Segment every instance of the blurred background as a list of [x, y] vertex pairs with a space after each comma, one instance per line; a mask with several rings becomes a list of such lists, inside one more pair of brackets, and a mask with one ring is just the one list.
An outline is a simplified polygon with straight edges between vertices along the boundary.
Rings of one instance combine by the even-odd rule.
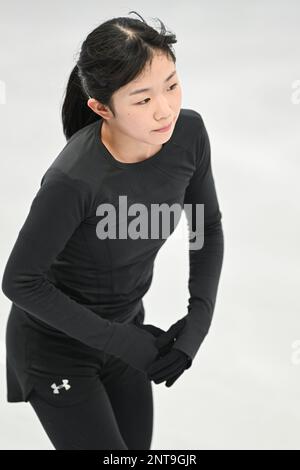
[[[0, 47], [1, 51], [0, 84], [0, 138], [1, 218], [0, 268], [2, 272], [44, 173], [65, 144], [60, 115], [64, 90], [82, 41], [91, 29], [113, 16], [126, 16], [134, 9], [156, 28], [156, 16], [178, 37], [175, 46], [177, 66], [183, 92], [182, 107], [197, 110], [203, 117], [211, 142], [213, 172], [223, 221], [225, 243], [224, 260], [212, 325], [192, 365], [171, 388], [154, 384], [154, 428], [151, 449], [299, 449], [300, 405], [300, 309], [299, 292], [300, 266], [299, 245], [300, 223], [299, 190], [300, 124], [300, 3], [295, 0], [287, 2], [277, 0], [198, 0], [173, 3], [157, 1], [114, 1], [107, 3], [88, 0], [77, 2], [53, 0], [49, 2], [11, 0], [1, 7]], [[152, 287], [144, 298], [146, 313], [145, 321], [165, 329], [186, 313], [188, 298], [188, 256], [186, 240], [177, 234], [186, 232], [186, 219], [182, 217], [179, 224], [157, 256]], [[11, 302], [0, 292], [0, 449], [54, 449], [29, 403], [6, 403], [5, 328]]]

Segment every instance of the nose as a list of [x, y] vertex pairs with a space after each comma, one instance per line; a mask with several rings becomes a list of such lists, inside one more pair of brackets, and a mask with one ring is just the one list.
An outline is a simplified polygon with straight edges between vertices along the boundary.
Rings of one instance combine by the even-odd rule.
[[158, 119], [156, 119], [157, 124], [158, 128], [160, 128], [164, 127], [168, 125], [172, 119], [172, 115], [170, 114], [166, 117], [162, 117]]
[[168, 124], [169, 124], [170, 121], [172, 117], [172, 112], [170, 112], [170, 107], [167, 100], [163, 97], [162, 100], [158, 100], [158, 102], [155, 114], [155, 119], [157, 122], [162, 127]]

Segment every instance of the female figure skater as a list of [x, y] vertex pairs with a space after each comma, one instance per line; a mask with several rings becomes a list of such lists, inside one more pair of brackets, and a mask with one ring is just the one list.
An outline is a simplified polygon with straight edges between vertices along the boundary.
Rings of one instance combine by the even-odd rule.
[[[105, 22], [89, 33], [82, 45], [79, 58], [70, 76], [62, 109], [63, 128], [67, 143], [45, 173], [7, 262], [2, 281], [2, 290], [12, 303], [6, 331], [7, 365], [7, 402], [30, 402], [55, 449], [150, 449], [153, 425], [152, 381], [170, 386], [189, 368], [210, 326], [214, 309], [223, 257], [223, 235], [220, 212], [211, 167], [209, 138], [201, 115], [197, 111], [181, 108], [181, 88], [172, 44], [177, 42], [174, 34], [167, 34], [162, 22], [160, 33], [141, 19], [118, 17]], [[187, 212], [190, 230], [198, 236], [200, 232], [195, 214], [198, 205], [204, 204], [204, 246], [189, 250], [190, 267], [188, 311], [165, 331], [151, 324], [145, 326], [143, 297], [151, 285], [155, 258], [167, 237], [145, 233], [148, 210], [157, 204], [187, 206], [193, 210]], [[143, 216], [138, 225], [132, 218], [140, 209]], [[119, 196], [125, 197], [129, 210], [125, 221], [123, 200]], [[117, 235], [126, 227], [132, 236]], [[109, 227], [107, 238], [104, 227]]]

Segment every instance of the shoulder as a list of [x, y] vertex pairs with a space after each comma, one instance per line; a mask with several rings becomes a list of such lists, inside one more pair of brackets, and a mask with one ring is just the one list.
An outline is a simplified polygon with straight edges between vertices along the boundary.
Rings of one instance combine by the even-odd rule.
[[40, 182], [40, 186], [32, 204], [41, 204], [56, 209], [60, 206], [68, 207], [71, 211], [74, 207], [79, 207], [81, 212], [83, 215], [89, 212], [93, 199], [90, 186], [84, 181], [82, 179], [73, 177], [68, 174], [63, 172], [59, 169], [50, 166], [43, 175]]
[[173, 142], [176, 146], [178, 148], [185, 153], [187, 159], [189, 159], [195, 170], [199, 165], [203, 156], [202, 153], [209, 153], [209, 149], [210, 145], [208, 136], [202, 115], [197, 110], [186, 108], [181, 108], [180, 113], [176, 122], [174, 136], [172, 136]]
[[178, 118], [178, 122], [179, 124], [183, 129], [185, 131], [192, 135], [198, 132], [203, 126], [204, 128], [204, 123], [202, 115], [197, 111], [193, 109], [183, 108], [181, 108], [180, 113]]
[[103, 165], [101, 165], [102, 160], [98, 155], [95, 143], [96, 139], [96, 131], [99, 121], [95, 121], [90, 124], [82, 128], [72, 135], [53, 160], [43, 176], [42, 181], [55, 181], [62, 184], [69, 185], [70, 187], [74, 186], [79, 189], [90, 188], [90, 190], [97, 190], [100, 177], [104, 171]]
[[204, 121], [201, 114], [197, 111], [193, 109], [181, 108], [175, 127], [176, 131], [174, 137], [174, 142], [179, 146], [183, 148], [188, 151], [194, 151], [195, 147], [203, 137], [206, 138], [207, 134], [205, 126]]
[[93, 122], [74, 133], [41, 176], [40, 185], [42, 192], [50, 191], [58, 194], [65, 193], [70, 199], [73, 198], [79, 200], [81, 199], [88, 202], [92, 200], [99, 189], [99, 182], [104, 172], [104, 168], [100, 165], [101, 159], [95, 155], [95, 133], [97, 122]]
[[69, 188], [71, 192], [83, 193], [89, 191], [89, 187], [87, 183], [82, 179], [75, 176], [67, 173], [51, 165], [45, 172], [42, 177], [40, 183], [41, 187], [45, 186], [49, 187], [51, 186]]

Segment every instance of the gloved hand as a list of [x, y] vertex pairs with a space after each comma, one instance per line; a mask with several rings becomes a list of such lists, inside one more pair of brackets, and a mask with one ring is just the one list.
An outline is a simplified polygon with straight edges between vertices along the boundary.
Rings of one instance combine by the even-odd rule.
[[[138, 322], [126, 323], [113, 322], [113, 332], [105, 346], [104, 352], [110, 354], [119, 358], [134, 368], [146, 373], [147, 369], [160, 355], [165, 354], [172, 348], [176, 336], [182, 327], [178, 321], [167, 333], [159, 328], [152, 325], [144, 325]], [[159, 350], [154, 342], [162, 336], [164, 337], [163, 344]]]
[[146, 369], [149, 379], [154, 381], [157, 385], [158, 384], [166, 380], [166, 386], [169, 387], [173, 384], [184, 371], [191, 366], [191, 360], [189, 356], [185, 353], [177, 349], [172, 348], [167, 354], [158, 358]]
[[162, 356], [168, 352], [169, 352], [173, 345], [175, 340], [179, 333], [185, 325], [185, 320], [180, 320], [172, 325], [170, 329], [167, 332], [153, 325], [149, 324], [136, 323], [137, 326], [144, 329], [154, 335], [154, 336], [160, 338], [155, 341], [156, 347], [158, 347], [160, 355]]
[[192, 365], [192, 358], [187, 354], [179, 349], [176, 348], [176, 338], [180, 335], [180, 331], [182, 331], [186, 323], [185, 317], [183, 317], [170, 327], [168, 331], [162, 334], [156, 339], [155, 343], [159, 350], [159, 356], [146, 370], [149, 378], [158, 384], [166, 380], [166, 386], [169, 387], [177, 380], [182, 373]]

